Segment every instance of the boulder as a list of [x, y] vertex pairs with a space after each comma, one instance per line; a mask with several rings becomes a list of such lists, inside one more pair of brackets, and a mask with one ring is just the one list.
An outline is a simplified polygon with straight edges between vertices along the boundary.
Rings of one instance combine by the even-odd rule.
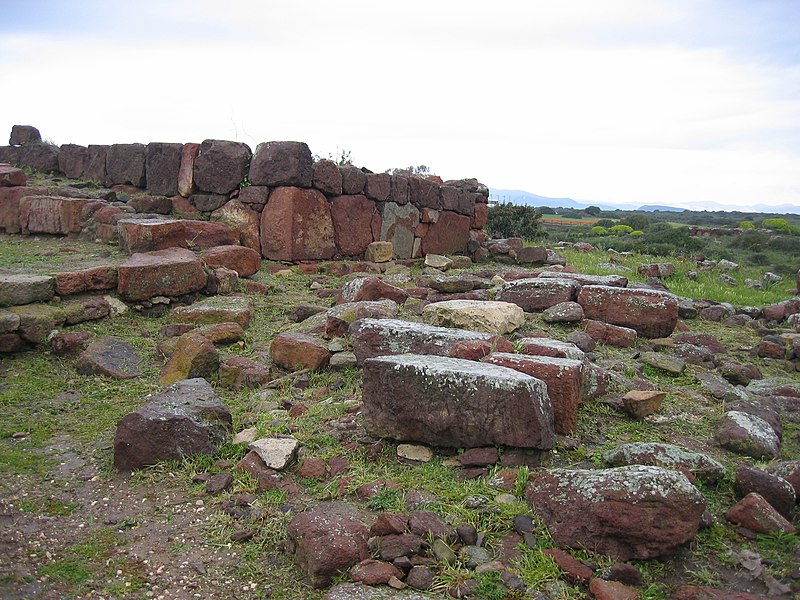
[[364, 361], [363, 410], [365, 426], [370, 434], [402, 441], [410, 441], [448, 447], [477, 447], [491, 445], [503, 445], [549, 449], [553, 444], [553, 413], [545, 384], [537, 379], [507, 368], [454, 358], [406, 354], [373, 358]]
[[226, 195], [238, 188], [247, 174], [247, 169], [251, 156], [250, 148], [245, 143], [219, 140], [204, 140], [200, 146], [194, 162], [193, 179], [197, 189], [204, 192]]
[[36, 127], [28, 125], [13, 125], [9, 141], [9, 145], [16, 146], [23, 146], [42, 143], [42, 138], [39, 131]]
[[342, 195], [330, 199], [330, 208], [334, 231], [334, 235], [337, 251], [344, 256], [354, 256], [363, 255], [368, 247], [380, 233], [380, 214], [377, 212], [375, 202], [362, 195], [340, 196]]
[[342, 175], [337, 164], [333, 161], [328, 159], [322, 159], [313, 163], [312, 171], [312, 186], [320, 191], [327, 196], [338, 196], [342, 195]]
[[721, 446], [733, 452], [757, 459], [772, 459], [780, 456], [780, 440], [768, 422], [757, 416], [739, 411], [728, 411], [721, 418], [717, 426], [715, 438]]
[[520, 279], [503, 284], [496, 299], [506, 302], [511, 302], [518, 305], [526, 312], [538, 312], [564, 302], [571, 302], [575, 300], [578, 286], [574, 281], [563, 279], [548, 279], [536, 277], [532, 278]]
[[70, 198], [55, 196], [47, 196], [27, 195], [20, 200], [19, 207], [19, 225], [23, 233], [41, 233], [63, 235], [81, 233], [81, 215], [84, 208], [89, 201], [81, 198]]
[[247, 247], [235, 245], [228, 245], [212, 247], [201, 252], [200, 256], [205, 264], [210, 268], [224, 267], [236, 271], [240, 277], [245, 277], [253, 275], [259, 271], [261, 264], [261, 256], [259, 252]]
[[12, 274], [6, 275], [0, 274], [0, 307], [21, 305], [39, 302], [49, 302], [55, 294], [55, 281], [53, 277], [40, 275]]
[[82, 177], [85, 179], [104, 185], [108, 182], [108, 178], [106, 166], [106, 160], [110, 146], [108, 145], [89, 145], [87, 148], [87, 154], [86, 165]]
[[116, 267], [108, 266], [99, 266], [77, 271], [67, 271], [54, 274], [55, 284], [55, 291], [58, 295], [63, 296], [93, 291], [101, 291], [115, 289], [117, 286], [117, 271]]
[[657, 443], [635, 442], [621, 444], [603, 454], [603, 459], [608, 466], [615, 467], [633, 465], [643, 465], [656, 466], [690, 472], [698, 478], [711, 483], [717, 483], [725, 477], [726, 471], [724, 465], [705, 454], [691, 451], [671, 444]]
[[431, 223], [426, 235], [422, 239], [421, 248], [423, 254], [458, 254], [467, 252], [467, 247], [470, 240], [470, 218], [451, 211], [441, 211], [435, 223]]
[[474, 331], [439, 327], [395, 319], [382, 319], [364, 318], [352, 323], [349, 330], [353, 345], [353, 351], [361, 365], [367, 358], [408, 353], [441, 356], [452, 356], [465, 344], [485, 344], [500, 351], [513, 352], [513, 346], [504, 338]]
[[210, 378], [217, 373], [220, 361], [219, 354], [211, 341], [198, 333], [190, 332], [179, 337], [174, 351], [162, 369], [158, 380], [161, 385], [169, 385], [181, 380], [200, 377], [205, 378]]
[[139, 376], [141, 359], [134, 347], [123, 341], [106, 337], [93, 341], [79, 356], [76, 365], [76, 371], [83, 375], [99, 375], [119, 379], [133, 379]]
[[178, 194], [178, 181], [183, 150], [183, 145], [179, 143], [160, 143], [152, 142], [147, 145], [146, 154], [146, 176], [147, 190], [153, 194], [165, 196], [174, 196]]
[[525, 324], [524, 312], [515, 304], [503, 302], [464, 300], [450, 300], [428, 304], [422, 311], [423, 320], [430, 325], [447, 327], [460, 328], [492, 334], [503, 334], [512, 332]]
[[369, 529], [364, 523], [365, 517], [349, 504], [341, 503], [322, 503], [310, 510], [293, 517], [287, 528], [287, 551], [297, 565], [304, 573], [313, 587], [318, 588], [328, 586], [334, 578], [369, 557], [368, 541]]
[[255, 311], [255, 306], [251, 300], [245, 297], [227, 296], [208, 298], [188, 306], [175, 308], [170, 314], [169, 321], [173, 323], [191, 323], [201, 325], [209, 325], [230, 322], [236, 323], [246, 329]]
[[146, 252], [171, 248], [201, 249], [226, 245], [236, 245], [239, 241], [239, 235], [224, 223], [185, 219], [161, 218], [153, 219], [131, 218], [129, 219], [120, 219], [117, 224], [121, 249], [131, 254], [138, 252]]
[[400, 259], [411, 259], [414, 243], [415, 231], [420, 221], [420, 214], [418, 209], [410, 204], [401, 205], [394, 202], [385, 202], [379, 208], [381, 216], [381, 225], [380, 240], [387, 241], [393, 243], [394, 257]]
[[634, 289], [595, 285], [586, 285], [581, 288], [577, 301], [583, 308], [587, 318], [634, 329], [642, 336], [650, 338], [661, 338], [670, 336], [678, 323], [678, 302], [676, 297], [670, 293], [652, 290]]
[[781, 477], [747, 465], [739, 465], [735, 471], [737, 490], [742, 497], [752, 492], [758, 493], [787, 520], [792, 520], [797, 497], [793, 485]]
[[83, 176], [88, 160], [88, 149], [84, 146], [73, 144], [63, 144], [60, 148], [58, 160], [59, 164], [59, 171], [69, 178], [73, 179], [77, 179]]
[[239, 199], [230, 201], [211, 213], [210, 219], [224, 224], [238, 236], [238, 243], [259, 253], [260, 257], [261, 246], [260, 241], [260, 215], [241, 200], [241, 194]]
[[274, 362], [281, 367], [291, 370], [307, 369], [316, 370], [327, 366], [331, 355], [327, 348], [319, 340], [307, 334], [299, 333], [281, 333], [274, 338], [270, 345], [270, 354]]
[[575, 433], [577, 425], [577, 409], [583, 393], [584, 383], [586, 377], [584, 363], [578, 360], [537, 356], [528, 356], [506, 353], [492, 353], [482, 361], [516, 370], [541, 380], [546, 384], [553, 411], [555, 432], [561, 435], [570, 435]]
[[546, 524], [555, 542], [559, 547], [586, 548], [621, 561], [633, 559], [643, 560], [668, 554], [694, 538], [707, 505], [704, 497], [682, 473], [658, 467], [635, 465], [602, 470], [574, 470], [558, 469], [533, 473], [526, 491], [526, 500], [533, 510]]
[[28, 167], [36, 171], [43, 173], [57, 173], [59, 169], [58, 156], [59, 158], [59, 147], [54, 145], [42, 143], [24, 146], [20, 152], [19, 165], [23, 167]]
[[271, 141], [258, 145], [250, 163], [248, 179], [253, 185], [262, 186], [293, 186], [305, 188], [311, 187], [313, 174], [313, 159], [309, 147], [304, 142], [284, 141]]
[[113, 185], [120, 184], [129, 184], [139, 188], [146, 188], [146, 147], [138, 142], [133, 144], [112, 144], [109, 148], [106, 158], [106, 164], [107, 182]]
[[333, 223], [329, 203], [323, 194], [317, 190], [294, 187], [279, 187], [272, 192], [268, 202], [261, 213], [261, 252], [264, 257], [273, 260], [297, 261], [302, 260], [324, 260], [332, 258], [336, 253]]
[[187, 198], [193, 194], [196, 189], [194, 182], [194, 170], [195, 162], [199, 152], [200, 144], [194, 143], [185, 143], [182, 148], [177, 180], [177, 184], [178, 194], [182, 197]]
[[208, 278], [201, 260], [191, 251], [179, 247], [151, 252], [134, 254], [119, 266], [117, 291], [122, 299], [133, 302], [145, 300], [158, 296], [174, 297], [198, 291], [204, 288]]
[[179, 460], [186, 456], [198, 454], [214, 455], [232, 430], [232, 417], [229, 410], [216, 395], [210, 385], [203, 379], [190, 379], [177, 382], [163, 392], [149, 399], [140, 409], [123, 417], [117, 425], [114, 443], [114, 463], [116, 468], [122, 471], [128, 471], [152, 465], [164, 460]]

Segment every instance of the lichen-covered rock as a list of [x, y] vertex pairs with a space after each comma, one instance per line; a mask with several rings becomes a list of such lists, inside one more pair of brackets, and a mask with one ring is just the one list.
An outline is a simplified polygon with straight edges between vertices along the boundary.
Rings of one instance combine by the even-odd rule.
[[581, 360], [585, 358], [585, 353], [573, 343], [542, 337], [526, 337], [521, 339], [521, 352], [526, 355]]
[[750, 492], [741, 500], [727, 511], [726, 518], [730, 521], [740, 525], [757, 533], [769, 534], [774, 533], [792, 533], [796, 531], [795, 527], [788, 521], [758, 493]]
[[669, 373], [675, 375], [681, 374], [685, 369], [686, 363], [682, 358], [662, 352], [641, 352], [639, 360], [645, 364], [655, 368]]
[[647, 559], [668, 554], [695, 537], [706, 505], [703, 495], [679, 472], [653, 466], [628, 466], [602, 470], [575, 470], [557, 469], [533, 474], [526, 491], [526, 498], [533, 511], [544, 521], [558, 547], [586, 548], [598, 553], [607, 554], [616, 560]]
[[232, 429], [232, 417], [229, 410], [216, 395], [205, 379], [190, 379], [175, 383], [163, 392], [151, 398], [140, 409], [123, 417], [118, 423], [114, 443], [114, 464], [120, 471], [129, 471], [158, 463], [163, 460], [178, 460], [186, 456], [197, 454], [215, 454]]
[[334, 577], [346, 571], [369, 556], [368, 542], [369, 530], [364, 523], [365, 517], [349, 504], [341, 503], [323, 503], [310, 510], [297, 515], [290, 521], [287, 531], [287, 550], [297, 566], [304, 572], [312, 586], [319, 588], [329, 585]]
[[0, 307], [21, 305], [39, 302], [48, 302], [53, 298], [55, 291], [55, 281], [53, 277], [40, 275], [10, 274], [8, 275], [0, 275]]
[[670, 293], [652, 290], [631, 289], [608, 286], [587, 285], [582, 287], [578, 295], [577, 301], [583, 308], [587, 318], [634, 329], [641, 335], [650, 338], [668, 337], [675, 329], [678, 319], [678, 302], [676, 297]]
[[128, 301], [140, 301], [159, 296], [174, 297], [198, 291], [204, 288], [208, 278], [201, 260], [190, 250], [179, 248], [134, 254], [119, 266], [117, 291], [121, 298]]
[[81, 213], [89, 201], [82, 198], [75, 198], [47, 195], [27, 195], [19, 202], [19, 225], [22, 233], [42, 233], [64, 235], [79, 233], [81, 229]]
[[[239, 199], [228, 202], [211, 213], [211, 221], [217, 221], [225, 225], [238, 236], [238, 243], [259, 253], [261, 249], [260, 240], [260, 215], [243, 201], [241, 192]], [[244, 189], [249, 191], [253, 186]]]
[[574, 281], [565, 279], [537, 278], [520, 279], [503, 284], [497, 296], [497, 300], [514, 303], [521, 307], [525, 312], [539, 312], [558, 304], [565, 302], [573, 302], [576, 298], [578, 284]]
[[380, 240], [391, 242], [393, 246], [394, 257], [400, 259], [408, 259], [412, 257], [416, 229], [420, 222], [420, 211], [410, 203], [402, 205], [394, 202], [385, 202], [379, 208], [381, 216], [381, 223]]
[[394, 249], [392, 242], [386, 241], [376, 241], [367, 245], [365, 252], [365, 260], [368, 261], [378, 263], [384, 263], [392, 260]]
[[737, 489], [742, 496], [746, 496], [748, 493], [755, 492], [761, 495], [775, 509], [788, 520], [792, 519], [796, 501], [796, 494], [793, 485], [780, 476], [746, 465], [740, 465], [735, 471]]
[[565, 279], [575, 281], [579, 286], [590, 285], [598, 285], [625, 288], [628, 284], [628, 279], [620, 275], [589, 275], [581, 273], [572, 273], [560, 271], [545, 271], [538, 276], [542, 278], [546, 278]]
[[76, 271], [71, 271], [61, 272], [54, 275], [55, 283], [55, 290], [60, 296], [64, 296], [91, 291], [111, 290], [117, 287], [117, 271], [116, 267], [108, 266], [100, 266]]
[[394, 319], [379, 319], [365, 318], [352, 323], [349, 329], [353, 344], [353, 350], [360, 364], [371, 357], [403, 354], [407, 353], [442, 356], [452, 356], [460, 344], [484, 342], [488, 345], [502, 351], [513, 351], [511, 343], [501, 337], [479, 332], [441, 327]]
[[379, 277], [361, 277], [351, 280], [342, 287], [341, 294], [340, 303], [350, 302], [373, 301], [384, 299], [390, 299], [398, 304], [402, 304], [409, 298], [409, 294], [405, 290], [383, 282]]
[[0, 163], [0, 187], [26, 186], [27, 182], [27, 176], [24, 170], [11, 166]]
[[548, 323], [573, 323], [582, 321], [584, 318], [584, 312], [581, 306], [575, 302], [562, 302], [545, 309], [542, 314], [543, 320]]
[[553, 445], [553, 412], [545, 384], [540, 380], [507, 368], [458, 359], [407, 354], [368, 359], [364, 362], [363, 413], [367, 430], [374, 435], [405, 441], [412, 441], [451, 447], [475, 447], [499, 444], [520, 447], [548, 449]]
[[191, 323], [205, 325], [233, 322], [244, 328], [248, 326], [255, 310], [255, 305], [249, 298], [236, 296], [219, 296], [206, 299], [188, 306], [175, 308], [171, 313], [168, 320], [173, 323]]
[[575, 432], [577, 424], [577, 410], [585, 383], [585, 370], [583, 361], [563, 358], [556, 358], [541, 356], [530, 356], [497, 352], [489, 355], [482, 361], [516, 370], [541, 380], [545, 382], [553, 409], [555, 432], [562, 435], [570, 435]]
[[16, 314], [8, 310], [0, 309], [0, 334], [4, 334], [16, 331], [20, 323], [20, 317]]
[[198, 333], [190, 332], [179, 337], [174, 351], [162, 369], [158, 382], [162, 385], [169, 385], [178, 381], [191, 378], [209, 378], [215, 374], [219, 367], [219, 353], [210, 340]]
[[637, 338], [637, 334], [636, 330], [626, 327], [617, 326], [591, 319], [585, 319], [586, 333], [595, 340], [609, 346], [623, 348], [629, 347], [635, 343]]
[[674, 469], [687, 470], [702, 480], [715, 483], [721, 480], [726, 474], [724, 465], [705, 454], [691, 451], [671, 444], [637, 442], [622, 444], [603, 454], [603, 459], [608, 466], [614, 467], [634, 465], [642, 465], [657, 466]]
[[768, 422], [757, 416], [739, 411], [728, 411], [723, 415], [718, 423], [715, 438], [721, 446], [733, 452], [759, 459], [771, 459], [780, 456], [780, 440]]
[[7, 309], [18, 317], [19, 323], [15, 331], [23, 340], [36, 344], [45, 342], [49, 335], [66, 321], [67, 314], [63, 307], [55, 305], [34, 303], [21, 306], [12, 306]]
[[782, 461], [776, 464], [770, 466], [765, 469], [767, 472], [783, 479], [790, 483], [793, 487], [796, 493], [796, 502], [800, 502], [800, 460], [792, 460], [790, 461]]
[[128, 253], [132, 253], [175, 248], [200, 249], [237, 244], [239, 240], [237, 233], [223, 223], [185, 219], [162, 218], [154, 219], [131, 218], [118, 220], [117, 225], [121, 248]]
[[111, 338], [100, 338], [91, 343], [81, 354], [78, 359], [75, 367], [77, 372], [84, 375], [100, 375], [120, 379], [133, 379], [139, 376], [141, 359], [134, 347], [124, 341]]
[[423, 310], [422, 316], [426, 323], [437, 326], [460, 328], [492, 334], [504, 334], [512, 332], [525, 324], [525, 318], [523, 310], [515, 304], [507, 302], [464, 300], [450, 300], [428, 304]]

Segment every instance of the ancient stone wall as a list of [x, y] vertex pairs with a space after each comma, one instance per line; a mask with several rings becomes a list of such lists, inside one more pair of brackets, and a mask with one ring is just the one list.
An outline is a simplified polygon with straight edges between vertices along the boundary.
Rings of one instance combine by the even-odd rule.
[[[93, 145], [64, 144], [60, 147], [43, 143], [36, 128], [15, 125], [9, 145], [0, 147], [0, 162], [94, 182], [109, 188], [125, 190], [136, 213], [155, 213], [193, 219], [220, 221], [242, 232], [240, 243], [260, 251], [265, 259], [293, 261], [362, 257], [371, 241], [392, 241], [395, 259], [417, 258], [427, 254], [472, 254], [485, 237], [482, 231], [488, 215], [488, 188], [473, 178], [443, 182], [437, 177], [410, 177], [373, 172], [353, 166], [340, 166], [328, 159], [315, 160], [308, 146], [303, 142], [277, 141], [258, 144], [254, 153], [245, 143], [208, 139], [201, 143], [168, 143]], [[8, 233], [27, 229], [16, 213], [9, 217], [11, 226], [0, 224]], [[93, 224], [101, 239], [113, 234], [113, 223], [101, 222]]]

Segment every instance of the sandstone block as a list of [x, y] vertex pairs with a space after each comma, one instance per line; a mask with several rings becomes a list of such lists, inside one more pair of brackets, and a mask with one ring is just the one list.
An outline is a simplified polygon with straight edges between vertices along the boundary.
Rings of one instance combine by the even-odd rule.
[[635, 329], [639, 334], [649, 338], [661, 338], [670, 336], [678, 323], [678, 302], [676, 297], [670, 293], [651, 290], [619, 288], [610, 286], [586, 285], [581, 288], [577, 301], [583, 308], [587, 318]]
[[152, 142], [147, 145], [146, 154], [146, 178], [147, 190], [153, 194], [165, 196], [173, 196], [178, 194], [178, 181], [183, 150], [183, 145], [179, 143], [162, 143]]
[[574, 281], [563, 279], [549, 279], [536, 277], [532, 278], [520, 279], [503, 284], [496, 299], [506, 302], [511, 302], [518, 305], [526, 312], [538, 312], [560, 303], [575, 301], [577, 292], [577, 285]]
[[512, 332], [525, 324], [525, 316], [521, 308], [515, 304], [504, 302], [464, 300], [451, 300], [428, 304], [422, 311], [423, 320], [430, 325], [466, 329], [493, 334], [504, 334]]
[[253, 185], [264, 186], [294, 186], [304, 188], [311, 187], [313, 174], [313, 161], [310, 149], [305, 143], [290, 141], [274, 141], [259, 144], [252, 158], [249, 170], [249, 180]]
[[273, 260], [295, 261], [302, 260], [323, 260], [332, 258], [336, 252], [333, 223], [329, 203], [323, 194], [317, 190], [294, 187], [279, 187], [273, 191], [261, 215], [261, 252], [264, 257]]
[[146, 188], [146, 147], [138, 142], [133, 144], [114, 144], [110, 146], [106, 158], [106, 165], [107, 179], [110, 184], [129, 184], [139, 188]]
[[210, 248], [200, 253], [200, 256], [207, 266], [212, 269], [220, 267], [224, 267], [236, 271], [240, 277], [246, 277], [254, 274], [259, 271], [261, 264], [261, 258], [260, 253], [255, 250], [243, 246], [233, 245], [227, 245]]
[[120, 265], [118, 271], [118, 293], [124, 300], [136, 302], [158, 296], [174, 297], [198, 291], [206, 287], [207, 277], [202, 261], [191, 251], [179, 248], [172, 248], [165, 250], [134, 254]]
[[354, 195], [352, 196], [338, 196], [330, 199], [330, 207], [336, 246], [339, 253], [345, 256], [355, 256], [364, 254], [367, 248], [380, 233], [380, 214], [377, 212], [375, 202], [362, 195]]
[[220, 140], [205, 140], [200, 146], [194, 162], [193, 178], [195, 187], [201, 191], [218, 194], [227, 194], [238, 188], [247, 173], [247, 166], [251, 157], [250, 147], [243, 143]]

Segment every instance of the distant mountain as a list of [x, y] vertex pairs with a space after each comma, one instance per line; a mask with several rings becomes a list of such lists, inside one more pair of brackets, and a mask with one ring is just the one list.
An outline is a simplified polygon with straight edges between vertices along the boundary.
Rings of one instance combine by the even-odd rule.
[[[566, 208], [586, 208], [594, 203], [582, 201], [577, 201], [570, 198], [554, 198], [537, 195], [526, 191], [490, 188], [490, 198], [499, 202], [506, 202], [517, 204], [536, 206], [547, 206], [555, 208], [559, 207]], [[610, 205], [593, 204], [605, 209], [610, 208], [617, 208]]]
[[664, 205], [644, 205], [640, 206], [638, 210], [651, 212], [655, 211], [668, 212], [683, 212], [687, 209], [682, 208]]

